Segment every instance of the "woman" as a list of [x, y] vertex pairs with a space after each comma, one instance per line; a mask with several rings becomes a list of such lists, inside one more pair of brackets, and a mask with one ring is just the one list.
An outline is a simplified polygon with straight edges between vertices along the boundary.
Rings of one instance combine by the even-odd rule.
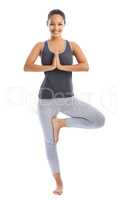
[[[98, 128], [103, 126], [105, 121], [104, 115], [92, 106], [78, 99], [74, 96], [72, 80], [72, 71], [89, 71], [89, 66], [87, 60], [79, 45], [75, 42], [70, 42], [67, 40], [63, 39], [62, 34], [65, 24], [66, 24], [65, 15], [61, 10], [56, 9], [49, 12], [48, 16], [47, 25], [49, 27], [50, 35], [50, 39], [43, 42], [39, 42], [34, 46], [25, 63], [24, 68], [25, 71], [29, 71], [44, 72], [45, 76], [44, 80], [40, 88], [38, 96], [38, 109], [39, 117], [44, 135], [45, 143], [45, 147], [49, 164], [56, 182], [56, 188], [53, 192], [60, 195], [63, 191], [63, 183], [61, 177], [59, 161], [58, 159], [56, 145], [59, 139], [59, 134], [60, 128], [65, 127], [91, 128]], [[61, 112], [71, 117], [69, 118], [61, 119], [57, 118], [57, 113]], [[33, 64], [39, 55], [41, 58], [42, 65]], [[78, 64], [73, 65], [73, 55], [76, 57]]]

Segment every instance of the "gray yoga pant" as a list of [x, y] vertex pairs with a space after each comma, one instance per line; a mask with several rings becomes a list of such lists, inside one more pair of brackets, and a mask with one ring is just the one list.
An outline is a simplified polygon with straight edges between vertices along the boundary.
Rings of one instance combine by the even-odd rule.
[[60, 168], [59, 161], [57, 153], [57, 148], [56, 143], [54, 143], [53, 133], [52, 118], [58, 114], [60, 112], [61, 112], [71, 117], [65, 118], [66, 126], [69, 127], [84, 128], [88, 129], [95, 128], [99, 128], [103, 126], [105, 122], [105, 118], [103, 114], [98, 110], [94, 107], [87, 103], [80, 100], [77, 97], [73, 96], [71, 97], [62, 98], [46, 99], [42, 99], [38, 98], [38, 112], [40, 121], [44, 136], [45, 146], [46, 153], [50, 168], [52, 172], [53, 173], [60, 172]]

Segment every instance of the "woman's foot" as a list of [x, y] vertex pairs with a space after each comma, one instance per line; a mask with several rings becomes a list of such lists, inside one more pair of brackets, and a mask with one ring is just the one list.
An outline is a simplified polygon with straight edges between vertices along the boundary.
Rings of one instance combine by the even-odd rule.
[[53, 173], [53, 174], [56, 184], [56, 189], [52, 192], [55, 194], [61, 195], [63, 191], [63, 182], [61, 178], [60, 172], [57, 172]]
[[55, 143], [57, 143], [59, 139], [59, 134], [60, 128], [64, 127], [65, 126], [65, 122], [64, 119], [60, 119], [55, 117], [53, 118], [52, 119], [53, 129], [54, 139]]
[[63, 192], [63, 184], [62, 183], [58, 185], [57, 185], [55, 190], [52, 192], [55, 194], [61, 195]]

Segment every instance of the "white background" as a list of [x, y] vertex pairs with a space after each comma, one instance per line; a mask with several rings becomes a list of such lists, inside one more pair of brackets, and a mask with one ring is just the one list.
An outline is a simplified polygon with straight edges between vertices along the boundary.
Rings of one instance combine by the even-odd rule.
[[[56, 199], [57, 197], [61, 199], [103, 200], [112, 199], [121, 200], [121, 141], [120, 118], [120, 92], [121, 88], [120, 73], [121, 64], [120, 57], [121, 48], [120, 13], [120, 1], [116, 0], [95, 0], [71, 1], [67, 0], [63, 1], [32, 0], [18, 1], [13, 0], [9, 1], [5, 0], [0, 6], [0, 90], [0, 183], [1, 185], [0, 200], [12, 199], [23, 200]], [[60, 132], [60, 140], [58, 144], [58, 152], [64, 187], [64, 194], [60, 197], [53, 195], [52, 192], [55, 188], [55, 183], [48, 165], [46, 158], [42, 131], [37, 112], [38, 91], [44, 77], [44, 73], [30, 72], [24, 72], [23, 67], [26, 59], [32, 48], [36, 42], [48, 39], [50, 35], [46, 22], [49, 10], [57, 8], [62, 9], [65, 13], [67, 23], [63, 33], [63, 37], [71, 41], [77, 42], [80, 46], [88, 59], [90, 70], [87, 72], [73, 72], [73, 81], [75, 96], [93, 105], [103, 112], [106, 118], [106, 123], [103, 128], [91, 130], [72, 128], [63, 128]], [[41, 62], [39, 57], [37, 63]], [[77, 60], [74, 60], [75, 65]]]

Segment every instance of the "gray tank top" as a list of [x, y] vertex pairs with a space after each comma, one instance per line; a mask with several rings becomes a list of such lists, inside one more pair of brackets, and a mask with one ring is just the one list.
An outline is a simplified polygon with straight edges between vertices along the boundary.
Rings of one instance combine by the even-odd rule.
[[[56, 70], [48, 71], [44, 72], [45, 76], [43, 81], [40, 87], [38, 97], [41, 99], [61, 98], [64, 98], [74, 96], [72, 80], [72, 72], [63, 71], [58, 69], [54, 69]], [[63, 52], [59, 54], [60, 62], [63, 65], [72, 65], [73, 61], [73, 56], [71, 48], [69, 43], [66, 39], [65, 41], [65, 47]], [[43, 49], [41, 56], [41, 61], [42, 65], [51, 65], [54, 55], [54, 53], [50, 51], [48, 45], [48, 41], [45, 41]]]

